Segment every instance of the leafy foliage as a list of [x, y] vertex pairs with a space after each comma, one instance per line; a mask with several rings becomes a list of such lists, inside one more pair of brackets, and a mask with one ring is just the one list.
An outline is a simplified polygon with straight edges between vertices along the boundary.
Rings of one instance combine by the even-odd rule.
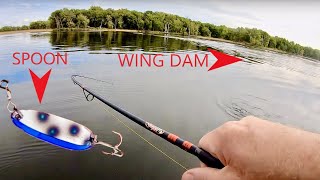
[[[187, 18], [171, 14], [160, 12], [147, 11], [145, 12], [132, 11], [125, 9], [113, 10], [115, 9], [104, 9], [98, 6], [93, 6], [88, 9], [69, 9], [65, 8], [52, 12], [48, 21], [38, 21], [30, 23], [30, 29], [45, 29], [50, 27], [54, 29], [69, 28], [81, 28], [94, 27], [114, 29], [129, 29], [151, 31], [160, 31], [177, 33], [182, 35], [195, 36], [199, 35], [207, 37], [218, 38], [224, 39], [236, 42], [245, 43], [250, 46], [276, 49], [290, 53], [320, 60], [320, 50], [305, 47], [281, 37], [271, 36], [265, 31], [254, 28], [253, 29], [240, 27], [238, 28], [231, 28], [224, 26], [218, 26], [207, 23], [202, 23], [198, 21], [194, 21]], [[7, 26], [0, 29], [0, 31], [8, 31], [13, 30], [28, 29], [28, 26], [18, 27], [9, 27]]]
[[29, 28], [30, 27], [25, 25], [23, 26], [5, 26], [1, 28], [0, 27], [0, 32], [11, 31], [24, 30], [28, 30]]
[[30, 29], [46, 29], [50, 28], [49, 22], [47, 21], [34, 21], [36, 22], [31, 22], [29, 26]]

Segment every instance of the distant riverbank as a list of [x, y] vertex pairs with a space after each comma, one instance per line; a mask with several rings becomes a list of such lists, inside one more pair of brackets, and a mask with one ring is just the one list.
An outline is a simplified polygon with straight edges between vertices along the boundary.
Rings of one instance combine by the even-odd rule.
[[[98, 32], [102, 31], [102, 32], [106, 31], [119, 32], [124, 32], [139, 33], [155, 35], [166, 35], [162, 32], [160, 31], [150, 31], [140, 30], [122, 29], [118, 29], [98, 28], [64, 28], [66, 29], [61, 29], [61, 31], [81, 31], [94, 32]], [[192, 35], [193, 36], [182, 36], [183, 37], [191, 37], [197, 39], [207, 40], [223, 42], [241, 45], [247, 46], [248, 44], [241, 42], [236, 42], [229, 40], [218, 38], [209, 37]], [[19, 33], [24, 33], [28, 32], [33, 33], [40, 32], [44, 32], [59, 31], [56, 29], [30, 29], [26, 30], [22, 30], [10, 31], [0, 32], [0, 35], [12, 34]], [[181, 36], [177, 33], [171, 33], [168, 35], [173, 36]]]
[[26, 30], [22, 30], [10, 31], [0, 32], [0, 35], [14, 34], [19, 33], [34, 32], [50, 32], [54, 29], [30, 29]]
[[[149, 31], [141, 30], [121, 29], [117, 29], [99, 28], [64, 28], [66, 29], [61, 29], [61, 31], [80, 31], [97, 32], [104, 31], [123, 32], [142, 33], [146, 34], [159, 35], [164, 35], [164, 33], [160, 31]], [[29, 29], [27, 30], [20, 30], [10, 31], [0, 32], [0, 35], [10, 34], [21, 33], [32, 32], [30, 33], [40, 32], [44, 32], [59, 31], [56, 29]], [[209, 40], [215, 41], [224, 42], [241, 45], [246, 45], [245, 43], [237, 42], [232, 41], [219, 38], [215, 38], [202, 36], [197, 36], [193, 35], [189, 37], [190, 37], [198, 39]], [[171, 33], [168, 35], [173, 36], [182, 36], [177, 33]], [[188, 37], [189, 36], [186, 36], [183, 37]]]
[[[61, 31], [76, 31], [97, 32], [109, 32], [107, 31], [116, 32], [124, 32], [139, 33], [155, 35], [165, 35], [163, 32], [157, 31], [134, 30], [128, 29], [118, 29], [98, 28], [63, 28], [65, 29], [61, 29]], [[199, 36], [191, 35], [193, 36], [182, 36], [183, 37], [190, 37], [192, 38], [205, 40], [222, 42], [240, 45], [245, 46], [249, 48], [272, 51], [274, 52], [287, 54], [287, 52], [276, 49], [271, 48], [267, 48], [255, 47], [251, 45], [248, 43], [240, 42], [236, 42], [229, 40], [218, 38]], [[22, 30], [10, 31], [0, 32], [0, 35], [6, 35], [20, 33], [35, 33], [44, 32], [59, 31], [56, 29], [29, 29], [27, 30]], [[179, 34], [175, 33], [171, 33], [168, 35], [173, 36], [177, 36], [182, 37]]]
[[[118, 29], [96, 28], [64, 28], [66, 29], [61, 29], [61, 31], [86, 31], [90, 32], [105, 31], [126, 32], [141, 33], [145, 33], [145, 31], [139, 30], [122, 29]], [[30, 33], [39, 32], [50, 32], [55, 30], [58, 31], [57, 29], [30, 29], [26, 30], [22, 30], [8, 31], [0, 32], [0, 35], [10, 34], [21, 33], [32, 32]], [[153, 34], [161, 34], [161, 32], [155, 31], [148, 31], [148, 33]]]
[[146, 11], [142, 12], [124, 9], [104, 9], [98, 6], [93, 6], [88, 9], [69, 9], [65, 8], [57, 10], [51, 13], [47, 20], [43, 21], [36, 21], [32, 22], [28, 25], [20, 26], [5, 26], [0, 28], [0, 32], [11, 33], [8, 31], [17, 30], [20, 32], [28, 32], [28, 29], [50, 29], [90, 31], [112, 31], [135, 32], [149, 34], [165, 35], [169, 33], [171, 36], [186, 37], [191, 37], [243, 45], [247, 47], [258, 49], [275, 49], [271, 51], [279, 51], [294, 55], [307, 57], [320, 60], [320, 50], [298, 44], [285, 38], [270, 35], [265, 31], [255, 28], [251, 28], [241, 27], [233, 28], [222, 25], [218, 25], [192, 20], [188, 18], [177, 15], [161, 12]]

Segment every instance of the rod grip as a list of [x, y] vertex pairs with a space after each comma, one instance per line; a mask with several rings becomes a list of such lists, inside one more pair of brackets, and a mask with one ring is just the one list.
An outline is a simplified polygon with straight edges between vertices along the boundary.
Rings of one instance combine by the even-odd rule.
[[206, 151], [204, 149], [200, 148], [199, 147], [200, 151], [198, 154], [198, 158], [205, 164], [209, 167], [218, 169], [222, 169], [224, 166], [219, 159], [216, 158]]

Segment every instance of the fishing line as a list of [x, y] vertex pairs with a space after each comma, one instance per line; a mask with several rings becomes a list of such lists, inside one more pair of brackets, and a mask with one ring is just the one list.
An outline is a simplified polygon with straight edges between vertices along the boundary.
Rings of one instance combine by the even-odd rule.
[[135, 134], [144, 141], [152, 147], [158, 151], [172, 161], [179, 166], [185, 170], [189, 170], [188, 169], [176, 160], [163, 151], [155, 145], [149, 141], [128, 125], [122, 121], [116, 116], [108, 109], [104, 107], [99, 103], [95, 101], [99, 106], [101, 108], [106, 112], [107, 112], [111, 115], [123, 125], [129, 130]]
[[131, 113], [112, 103], [108, 100], [99, 95], [94, 91], [87, 87], [75, 79], [80, 76], [78, 75], [72, 75], [71, 78], [74, 84], [79, 86], [83, 91], [86, 97], [90, 95], [92, 95], [92, 99], [88, 99], [91, 101], [95, 98], [97, 99], [104, 104], [108, 106], [114, 110], [128, 118], [130, 120], [160, 137], [173, 144], [174, 145], [179, 147], [187, 152], [196, 156], [205, 164], [209, 167], [220, 169], [222, 169], [224, 166], [219, 159], [216, 158], [209, 153], [203, 149], [196, 146], [188, 141], [183, 140], [183, 139], [176, 135], [172, 133], [170, 133], [156, 126], [151, 123], [146, 121], [139, 117], [138, 117]]
[[[113, 131], [112, 132], [118, 135], [120, 139], [119, 143], [114, 146], [105, 142], [99, 141], [97, 139], [97, 135], [94, 135], [91, 130], [84, 126], [75, 122], [55, 115], [37, 111], [33, 110], [18, 110], [17, 106], [12, 102], [12, 96], [11, 92], [9, 88], [9, 81], [3, 79], [0, 84], [0, 88], [6, 90], [7, 94], [8, 104], [7, 109], [11, 114], [12, 122], [18, 127], [28, 134], [34, 137], [49, 143], [66, 149], [73, 150], [85, 150], [89, 149], [94, 145], [100, 145], [111, 148], [114, 151], [110, 152], [102, 151], [103, 154], [121, 157], [125, 154], [118, 148], [122, 143], [122, 136], [120, 133]], [[109, 110], [96, 101], [95, 101], [100, 108], [111, 115], [123, 125], [128, 129], [139, 137], [152, 147], [154, 148], [164, 155], [169, 159], [187, 171], [187, 168], [153, 144], [137, 132], [122, 121]], [[92, 101], [95, 97], [83, 90], [84, 95], [88, 101]], [[78, 76], [80, 77], [97, 81], [105, 83], [112, 84], [112, 83], [83, 76]]]
[[[116, 120], [119, 122], [129, 130], [132, 132], [148, 144], [166, 157], [174, 163], [176, 164], [185, 170], [189, 170], [187, 168], [172, 157], [163, 151], [159, 148], [144, 137], [141, 135], [127, 124], [125, 123], [118, 117], [107, 108], [103, 106], [102, 106], [101, 102], [94, 101], [100, 108], [109, 114]], [[79, 77], [92, 80], [99, 82], [107, 83], [113, 85], [113, 83], [89, 77], [84, 76], [80, 75], [82, 76], [77, 76]], [[91, 101], [95, 98], [89, 93], [87, 93], [84, 89], [83, 91], [85, 98], [86, 96], [87, 101]], [[92, 98], [88, 98], [90, 97], [90, 94]], [[102, 88], [97, 88], [100, 89]]]
[[[89, 129], [85, 126], [68, 119], [51, 114], [46, 113], [33, 110], [19, 110], [16, 105], [12, 101], [12, 96], [8, 85], [9, 81], [3, 79], [0, 83], [0, 88], [6, 90], [8, 103], [7, 107], [11, 115], [12, 122], [26, 133], [34, 137], [54, 145], [67, 149], [80, 151], [89, 149], [96, 145], [102, 145], [112, 149], [112, 152], [103, 152], [103, 154], [116, 156], [118, 157], [122, 157], [124, 153], [119, 148], [122, 142], [122, 134], [112, 131], [120, 137], [119, 143], [113, 146], [113, 145], [97, 140], [97, 136]], [[73, 75], [71, 78], [74, 84], [79, 86], [82, 90], [87, 101], [91, 101], [96, 98], [97, 99], [114, 110], [153, 133], [187, 152], [196, 156], [209, 167], [222, 169], [224, 166], [219, 160], [206, 151], [189, 142], [182, 139], [176, 135], [168, 132], [136, 116], [103, 98], [76, 80], [76, 77], [82, 77], [88, 79], [94, 80], [96, 79], [77, 75]], [[146, 142], [164, 155], [184, 169], [187, 170], [184, 166], [168, 155], [150, 142], [123, 122], [109, 111], [104, 109], [120, 122]]]
[[94, 78], [89, 77], [81, 75], [77, 75], [77, 77], [81, 77], [81, 78], [93, 80], [97, 82], [101, 82], [106, 83], [112, 85], [113, 85], [113, 82], [112, 82], [101, 80]]

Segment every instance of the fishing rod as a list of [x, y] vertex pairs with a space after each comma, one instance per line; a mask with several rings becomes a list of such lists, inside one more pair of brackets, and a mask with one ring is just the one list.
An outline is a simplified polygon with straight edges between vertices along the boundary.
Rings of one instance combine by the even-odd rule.
[[82, 89], [85, 96], [88, 101], [92, 101], [95, 97], [96, 98], [113, 109], [141, 126], [146, 129], [159, 136], [167, 141], [196, 156], [204, 163], [209, 167], [220, 169], [222, 169], [224, 166], [219, 160], [206, 151], [189, 142], [182, 139], [176, 135], [168, 132], [146, 121], [141, 118], [136, 116], [125, 110], [105, 99], [87, 87], [86, 87], [76, 80], [76, 77], [89, 78], [84, 76], [78, 75], [72, 75], [71, 77], [72, 81]]

